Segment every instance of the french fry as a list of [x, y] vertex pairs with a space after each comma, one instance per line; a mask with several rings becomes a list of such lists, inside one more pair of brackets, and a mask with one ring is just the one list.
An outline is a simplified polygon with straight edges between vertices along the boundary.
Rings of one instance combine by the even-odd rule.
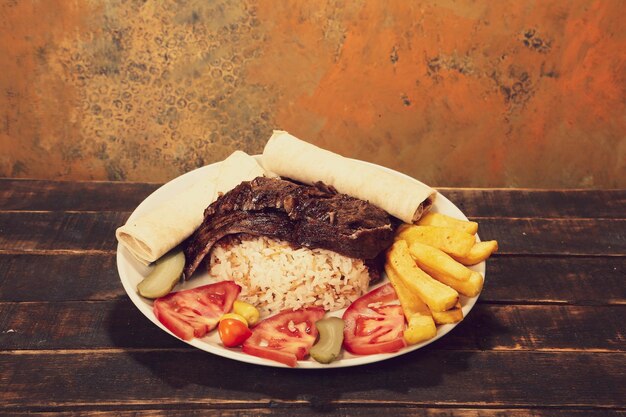
[[387, 265], [394, 270], [408, 289], [412, 292], [418, 295], [421, 300], [433, 311], [444, 311], [453, 307], [458, 300], [458, 292], [436, 280], [420, 269], [410, 255], [407, 242], [403, 240], [397, 240], [387, 252]]
[[488, 241], [476, 242], [467, 255], [463, 256], [453, 256], [457, 261], [464, 265], [474, 265], [479, 263], [487, 259], [490, 255], [498, 250], [498, 243], [494, 240]]
[[426, 225], [442, 227], [447, 227], [457, 229], [473, 235], [475, 235], [478, 229], [478, 223], [476, 222], [457, 219], [440, 213], [429, 212], [420, 218], [417, 224], [420, 225]]
[[433, 338], [437, 331], [435, 322], [427, 305], [420, 300], [419, 297], [411, 292], [392, 268], [386, 265], [385, 270], [390, 281], [395, 289], [408, 324], [404, 332], [404, 338], [408, 344], [415, 344]]
[[412, 292], [406, 285], [396, 271], [387, 264], [385, 267], [385, 271], [388, 278], [395, 290], [403, 310], [403, 312], [408, 322], [413, 315], [420, 314], [431, 315], [431, 312], [427, 305], [420, 299], [418, 295]]
[[444, 252], [434, 247], [415, 241], [409, 247], [409, 252], [420, 268], [424, 269], [424, 267], [437, 271], [441, 274], [447, 275], [451, 278], [461, 281], [468, 281], [472, 271], [465, 266], [455, 260]]
[[410, 345], [422, 342], [433, 338], [437, 332], [436, 326], [432, 316], [428, 316], [417, 314], [411, 317], [408, 322], [408, 325], [405, 330], [403, 336], [406, 342]]
[[479, 294], [482, 289], [483, 283], [483, 278], [480, 273], [473, 271], [472, 272], [468, 281], [461, 281], [451, 278], [444, 274], [439, 273], [439, 271], [427, 267], [423, 267], [424, 272], [425, 272], [433, 278], [450, 287], [462, 294], [469, 297], [473, 297]]
[[453, 256], [467, 256], [475, 242], [475, 236], [468, 233], [451, 228], [432, 226], [420, 226], [404, 224], [400, 226], [396, 235], [396, 240], [406, 240], [409, 245], [417, 241], [437, 248]]
[[460, 302], [456, 302], [458, 303], [451, 309], [446, 311], [438, 312], [431, 312], [434, 320], [437, 325], [444, 324], [449, 324], [458, 322], [463, 319], [463, 314]]

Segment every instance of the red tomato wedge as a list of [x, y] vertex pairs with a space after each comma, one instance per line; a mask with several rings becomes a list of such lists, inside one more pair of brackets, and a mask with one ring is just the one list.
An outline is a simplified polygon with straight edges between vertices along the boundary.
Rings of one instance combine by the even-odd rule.
[[219, 322], [218, 329], [219, 335], [222, 342], [225, 347], [235, 347], [241, 345], [246, 339], [252, 335], [252, 333], [246, 324], [239, 320], [235, 319], [223, 319]]
[[310, 307], [293, 311], [289, 310], [283, 311], [260, 322], [253, 328], [252, 335], [243, 344], [243, 351], [251, 355], [279, 362], [294, 368], [298, 361], [305, 358], [317, 338], [317, 330], [314, 323], [322, 318], [325, 313], [324, 308]]
[[342, 316], [345, 323], [344, 332], [344, 348], [354, 354], [363, 355], [395, 352], [407, 345], [403, 337], [405, 326], [405, 319], [395, 291], [390, 283], [389, 283], [364, 295], [351, 304]]
[[218, 283], [202, 286], [187, 290], [171, 293], [154, 301], [153, 308], [154, 313], [158, 320], [174, 334], [184, 340], [202, 337], [215, 328], [221, 316], [231, 310], [233, 303], [241, 291], [241, 287], [232, 281], [223, 281]]

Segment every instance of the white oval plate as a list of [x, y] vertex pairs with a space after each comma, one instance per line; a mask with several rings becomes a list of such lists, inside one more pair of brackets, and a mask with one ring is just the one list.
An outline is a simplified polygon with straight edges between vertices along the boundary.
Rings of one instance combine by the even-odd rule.
[[[152, 309], [152, 301], [141, 296], [136, 291], [137, 286], [149, 272], [151, 268], [141, 264], [122, 246], [118, 244], [117, 251], [117, 267], [124, 288], [131, 300], [143, 314], [161, 329], [175, 337], [166, 327], [161, 324], [155, 316]], [[150, 211], [169, 199], [176, 198], [177, 194], [202, 178], [209, 177], [217, 173], [217, 164], [212, 164], [191, 171], [174, 179], [160, 187], [150, 195], [134, 210], [129, 219], [134, 219]], [[311, 358], [298, 362], [297, 368], [314, 369], [356, 366], [386, 360], [419, 349], [439, 339], [452, 330], [458, 323], [438, 326], [436, 336], [428, 341], [406, 347], [395, 353], [368, 355], [364, 356], [352, 355], [344, 350], [341, 359], [326, 365], [318, 363]], [[213, 331], [205, 337], [184, 342], [200, 349], [221, 356], [239, 361], [261, 365], [277, 367], [287, 367], [280, 363], [249, 355], [243, 352], [238, 348], [226, 348], [221, 343], [217, 331]], [[431, 210], [460, 219], [467, 220], [466, 216], [455, 205], [439, 193]], [[177, 285], [173, 291], [193, 288], [213, 282], [209, 278], [208, 273], [196, 273], [191, 280]], [[460, 300], [464, 317], [466, 317], [477, 301], [478, 296], [469, 298], [461, 295]], [[363, 161], [357, 161], [364, 164], [377, 166], [383, 169], [421, 184], [422, 183], [396, 171]], [[485, 276], [485, 261], [470, 268]], [[326, 314], [341, 317], [345, 309]], [[389, 282], [383, 273], [383, 280], [373, 288]], [[259, 161], [261, 156], [255, 156]]]

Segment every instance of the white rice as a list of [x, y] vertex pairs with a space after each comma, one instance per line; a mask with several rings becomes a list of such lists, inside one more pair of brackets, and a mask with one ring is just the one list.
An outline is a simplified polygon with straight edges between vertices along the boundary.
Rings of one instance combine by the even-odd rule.
[[286, 242], [263, 237], [241, 235], [244, 237], [232, 237], [224, 239], [214, 246], [211, 252], [209, 274], [218, 280], [233, 280], [243, 288], [239, 298], [256, 306], [263, 316], [275, 313], [285, 309], [296, 309], [307, 306], [321, 306], [327, 311], [333, 311], [346, 307], [367, 291], [369, 280], [368, 270], [362, 260], [345, 257], [329, 250], [304, 248], [294, 249]]

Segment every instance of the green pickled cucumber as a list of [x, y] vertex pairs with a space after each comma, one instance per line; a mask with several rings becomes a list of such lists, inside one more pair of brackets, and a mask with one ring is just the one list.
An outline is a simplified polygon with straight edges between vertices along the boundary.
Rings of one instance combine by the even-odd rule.
[[331, 363], [339, 357], [343, 341], [344, 320], [336, 317], [328, 317], [316, 322], [315, 325], [319, 333], [319, 338], [317, 343], [310, 349], [310, 355], [318, 362], [325, 364]]
[[138, 284], [137, 289], [140, 295], [147, 298], [153, 299], [164, 296], [170, 292], [180, 279], [185, 265], [185, 256], [182, 250], [173, 250], [164, 255], [156, 261], [156, 267]]

